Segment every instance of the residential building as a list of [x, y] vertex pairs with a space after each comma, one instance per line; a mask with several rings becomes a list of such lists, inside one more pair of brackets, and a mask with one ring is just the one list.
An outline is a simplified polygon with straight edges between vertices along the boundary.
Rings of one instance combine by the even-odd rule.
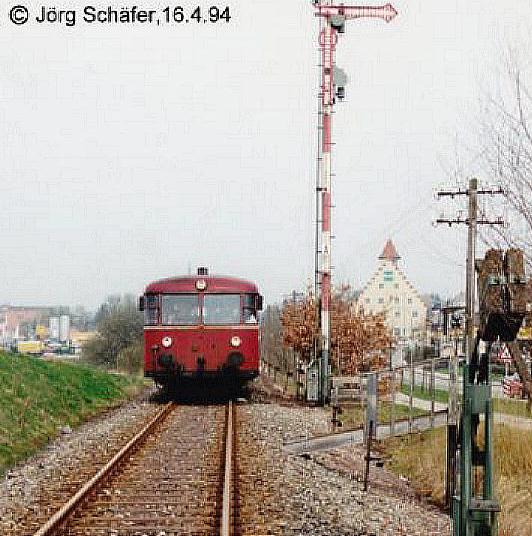
[[420, 295], [407, 278], [399, 266], [400, 257], [391, 239], [389, 239], [378, 259], [379, 263], [375, 273], [363, 289], [358, 299], [358, 309], [370, 314], [383, 313], [385, 314], [387, 324], [391, 330], [397, 342], [406, 342], [415, 341], [425, 345], [427, 334], [427, 307]]
[[[52, 309], [49, 307], [32, 307], [4, 305], [0, 307], [0, 346], [9, 346], [13, 340], [17, 340], [25, 337], [29, 334], [28, 329], [33, 332], [33, 328], [40, 324], [45, 324]], [[31, 329], [27, 328], [31, 325]]]

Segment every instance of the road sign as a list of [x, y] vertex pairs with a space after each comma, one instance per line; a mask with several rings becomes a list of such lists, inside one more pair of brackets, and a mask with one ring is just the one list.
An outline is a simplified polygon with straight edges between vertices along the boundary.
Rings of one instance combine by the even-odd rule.
[[512, 362], [512, 358], [507, 346], [505, 345], [504, 344], [498, 354], [498, 360], [501, 362], [510, 364]]

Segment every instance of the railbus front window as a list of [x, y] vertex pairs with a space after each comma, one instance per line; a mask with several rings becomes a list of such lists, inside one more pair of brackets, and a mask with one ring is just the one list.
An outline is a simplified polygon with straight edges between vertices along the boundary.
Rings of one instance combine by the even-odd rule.
[[194, 325], [199, 323], [199, 300], [198, 295], [162, 295], [162, 325]]
[[240, 324], [241, 318], [241, 306], [239, 294], [206, 294], [204, 296], [203, 319], [205, 325], [219, 325]]
[[145, 325], [150, 326], [157, 325], [158, 319], [158, 297], [155, 295], [147, 295], [145, 299], [144, 316]]
[[249, 324], [256, 324], [257, 322], [256, 299], [256, 295], [252, 294], [245, 294], [243, 297], [243, 313], [244, 323]]

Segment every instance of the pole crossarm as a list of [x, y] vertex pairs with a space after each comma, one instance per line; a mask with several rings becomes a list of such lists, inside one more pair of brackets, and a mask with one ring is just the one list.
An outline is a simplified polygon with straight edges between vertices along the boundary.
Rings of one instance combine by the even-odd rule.
[[[453, 198], [459, 196], [466, 196], [470, 197], [474, 194], [475, 198], [479, 195], [504, 195], [504, 191], [501, 187], [478, 189], [476, 187], [477, 183], [475, 178], [471, 180], [474, 181], [475, 188], [467, 188], [469, 189], [460, 188], [453, 190], [441, 190], [436, 193], [438, 198], [447, 197]], [[472, 220], [469, 218], [463, 218], [459, 217], [455, 218], [448, 218], [440, 217], [435, 220], [435, 224], [447, 224], [448, 226], [464, 224], [470, 226]], [[504, 220], [499, 217], [493, 221], [482, 217], [480, 218], [476, 217], [474, 223], [477, 225], [504, 225]]]
[[315, 2], [316, 12], [316, 16], [326, 17], [337, 16], [343, 17], [347, 20], [351, 20], [361, 18], [379, 18], [388, 23], [396, 17], [398, 13], [390, 3], [380, 6], [356, 6], [334, 5], [329, 5]]
[[[435, 220], [437, 224], [446, 224], [450, 226], [454, 224], [462, 224], [469, 225], [470, 223], [469, 219], [458, 218], [454, 219], [439, 218]], [[477, 219], [476, 222], [479, 225], [504, 225], [505, 221], [501, 218], [495, 220]]]
[[[449, 190], [436, 192], [438, 197], [449, 197], [453, 198], [456, 196], [469, 195], [469, 190], [457, 189], [459, 190]], [[476, 195], [502, 195], [506, 192], [501, 188], [495, 189], [487, 189], [477, 190]]]

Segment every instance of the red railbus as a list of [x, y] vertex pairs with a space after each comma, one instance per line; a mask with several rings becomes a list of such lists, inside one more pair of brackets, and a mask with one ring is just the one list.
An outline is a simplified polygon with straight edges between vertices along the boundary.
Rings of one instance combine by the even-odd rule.
[[262, 307], [262, 297], [254, 283], [238, 278], [219, 276], [209, 276], [206, 268], [199, 268], [197, 275], [168, 278], [153, 282], [146, 287], [144, 295], [140, 299], [140, 309], [144, 311], [144, 366], [145, 376], [153, 378], [157, 384], [172, 385], [184, 380], [217, 379], [222, 378], [243, 383], [257, 376], [259, 369], [259, 343], [258, 314]]

